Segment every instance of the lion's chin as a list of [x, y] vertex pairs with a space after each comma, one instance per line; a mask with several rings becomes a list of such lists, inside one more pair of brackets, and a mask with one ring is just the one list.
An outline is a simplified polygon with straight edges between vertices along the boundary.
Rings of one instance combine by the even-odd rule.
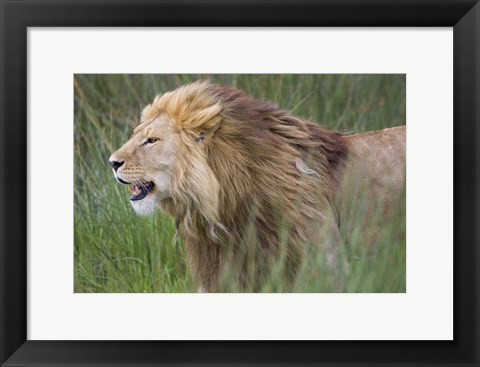
[[147, 195], [147, 196], [140, 200], [130, 201], [131, 204], [136, 213], [141, 216], [146, 216], [151, 215], [154, 213], [155, 209], [157, 206], [157, 197], [154, 192]]

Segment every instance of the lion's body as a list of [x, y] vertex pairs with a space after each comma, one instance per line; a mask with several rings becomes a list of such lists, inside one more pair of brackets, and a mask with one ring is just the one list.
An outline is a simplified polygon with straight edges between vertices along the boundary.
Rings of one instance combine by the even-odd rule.
[[399, 203], [405, 184], [406, 140], [406, 126], [400, 126], [366, 133], [345, 136], [344, 140], [347, 145], [348, 157], [338, 179], [340, 184], [336, 191], [334, 206], [338, 214], [339, 229], [343, 237], [347, 237], [355, 227], [363, 227], [363, 241], [369, 244], [373, 243], [377, 232], [382, 223], [387, 221], [388, 217]]
[[[117, 175], [124, 181], [152, 181], [157, 189], [146, 198], [155, 198], [157, 204], [177, 220], [179, 233], [184, 237], [189, 268], [201, 291], [218, 291], [224, 273], [234, 278], [243, 289], [256, 290], [257, 283], [272, 270], [272, 265], [281, 256], [288, 273], [293, 274], [311, 246], [318, 246], [334, 264], [337, 244], [343, 231], [347, 231], [359, 214], [352, 209], [359, 196], [366, 195], [370, 203], [366, 217], [373, 218], [380, 211], [387, 211], [399, 197], [404, 185], [405, 153], [405, 128], [401, 127], [355, 135], [348, 135], [323, 129], [318, 125], [294, 116], [270, 102], [256, 100], [237, 90], [200, 82], [185, 86], [159, 97], [143, 111], [142, 122], [130, 140], [111, 157], [115, 160], [126, 162]], [[151, 134], [165, 134], [155, 146], [145, 148], [142, 141]], [[153, 168], [155, 160], [171, 162], [161, 169]], [[142, 212], [141, 204], [134, 204], [135, 210]], [[374, 237], [366, 236], [366, 241], [372, 241]]]

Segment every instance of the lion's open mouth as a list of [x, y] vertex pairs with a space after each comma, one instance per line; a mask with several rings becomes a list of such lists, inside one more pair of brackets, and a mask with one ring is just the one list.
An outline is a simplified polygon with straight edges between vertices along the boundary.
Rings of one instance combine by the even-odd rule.
[[154, 186], [154, 182], [150, 182], [146, 183], [143, 183], [137, 184], [131, 187], [131, 195], [130, 200], [132, 201], [141, 200], [145, 198], [152, 190]]

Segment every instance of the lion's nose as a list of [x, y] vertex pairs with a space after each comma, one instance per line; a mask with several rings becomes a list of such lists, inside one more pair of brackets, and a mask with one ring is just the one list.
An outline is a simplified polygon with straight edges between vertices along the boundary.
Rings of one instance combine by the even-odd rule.
[[119, 162], [114, 160], [110, 160], [109, 162], [115, 171], [117, 171], [119, 167], [121, 167], [125, 162], [126, 161]]

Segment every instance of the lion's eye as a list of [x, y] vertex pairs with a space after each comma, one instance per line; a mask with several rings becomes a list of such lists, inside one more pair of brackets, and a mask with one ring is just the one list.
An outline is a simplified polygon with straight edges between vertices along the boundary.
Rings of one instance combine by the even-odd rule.
[[142, 145], [152, 144], [156, 142], [157, 141], [159, 140], [155, 138], [148, 138]]

